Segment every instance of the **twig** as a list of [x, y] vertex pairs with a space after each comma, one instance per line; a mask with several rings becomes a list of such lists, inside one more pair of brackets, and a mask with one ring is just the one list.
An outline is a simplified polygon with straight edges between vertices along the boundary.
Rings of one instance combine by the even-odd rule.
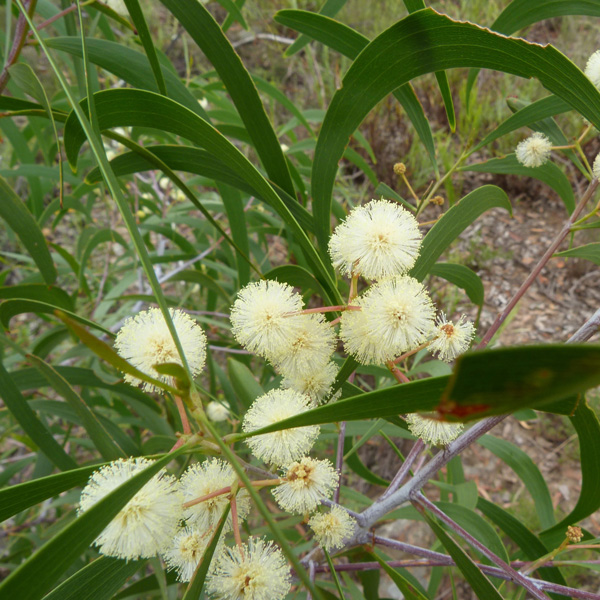
[[297, 40], [293, 39], [268, 33], [259, 33], [244, 37], [232, 43], [233, 48], [237, 49], [241, 46], [254, 42], [258, 39], [278, 42], [287, 45], [293, 44]]
[[[10, 77], [9, 68], [18, 60], [26, 39], [28, 28], [27, 22], [23, 13], [21, 12], [18, 17], [15, 29], [15, 35], [12, 47], [6, 59], [4, 66], [0, 75], [0, 95], [4, 90]], [[25, 9], [30, 16], [32, 17], [38, 0], [24, 0], [23, 4]]]
[[529, 577], [518, 572], [470, 534], [462, 527], [426, 498], [421, 492], [417, 492], [413, 498], [413, 502], [417, 508], [420, 506], [436, 516], [440, 520], [482, 554], [507, 574], [512, 581], [519, 584], [531, 594], [535, 598], [542, 600], [549, 600], [549, 597], [544, 593], [533, 583]]
[[483, 337], [477, 348], [484, 348], [489, 342], [504, 322], [516, 305], [532, 284], [563, 241], [569, 235], [572, 226], [583, 209], [596, 190], [599, 184], [598, 180], [594, 178], [590, 183], [582, 198], [570, 217], [561, 229], [550, 246], [546, 251], [530, 274], [520, 287], [503, 311], [499, 315]]
[[423, 449], [425, 445], [422, 439], [418, 439], [413, 446], [402, 465], [388, 487], [381, 496], [380, 499], [383, 499], [389, 496], [399, 488], [408, 474], [414, 462]]

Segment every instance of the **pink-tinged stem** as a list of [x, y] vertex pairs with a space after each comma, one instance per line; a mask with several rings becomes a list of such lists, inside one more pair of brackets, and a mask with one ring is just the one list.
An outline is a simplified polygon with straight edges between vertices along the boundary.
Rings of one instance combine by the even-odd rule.
[[[587, 600], [599, 600], [600, 596], [596, 593], [572, 588], [549, 582], [532, 578], [528, 578], [534, 586], [542, 590], [570, 597]], [[441, 554], [439, 559], [421, 560], [404, 560], [388, 561], [387, 564], [393, 568], [402, 567], [406, 568], [415, 567], [454, 566], [455, 564], [451, 557]], [[337, 564], [334, 567], [336, 572], [358, 572], [370, 570], [377, 570], [383, 568], [379, 562], [368, 562]], [[483, 572], [491, 576], [506, 580], [512, 580], [502, 569], [479, 563], [476, 563], [477, 567]], [[322, 565], [315, 568], [316, 573], [326, 573], [330, 570], [328, 565]], [[517, 567], [524, 563], [520, 561], [511, 563], [513, 567]], [[550, 562], [540, 566], [549, 567], [554, 566], [554, 563]]]
[[386, 364], [388, 368], [393, 375], [400, 384], [404, 383], [408, 383], [410, 382], [409, 378], [396, 367], [392, 361], [388, 361]]
[[[230, 493], [232, 490], [231, 486], [227, 486], [193, 500], [187, 502], [183, 504], [183, 508], [188, 508], [220, 495]], [[281, 483], [281, 479], [270, 479], [266, 480], [258, 480], [252, 481], [252, 487], [262, 487], [266, 486], [277, 485]], [[237, 487], [245, 487], [244, 482], [239, 482]]]
[[[6, 60], [5, 64], [0, 75], [0, 94], [3, 92], [10, 78], [9, 69], [18, 60], [25, 42], [28, 29], [28, 24], [22, 11], [17, 19], [13, 43]], [[23, 7], [32, 18], [38, 0], [23, 0]]]
[[514, 569], [480, 542], [426, 498], [422, 493], [418, 492], [412, 499], [413, 505], [418, 509], [425, 509], [434, 515], [440, 520], [482, 554], [507, 574], [512, 581], [519, 584], [524, 588], [535, 598], [542, 600], [549, 600], [549, 597], [536, 586], [532, 582], [528, 577], [520, 573]]
[[244, 559], [244, 555], [242, 542], [239, 527], [237, 504], [236, 500], [235, 495], [232, 495], [230, 502], [231, 511], [232, 523], [234, 538], [239, 549], [243, 560]]
[[185, 408], [183, 403], [180, 397], [174, 395], [176, 405], [182, 422], [183, 430], [183, 434], [191, 434], [191, 429]]
[[335, 491], [333, 499], [335, 503], [339, 503], [340, 494], [342, 477], [342, 472], [344, 452], [344, 446], [346, 426], [346, 421], [340, 423], [340, 428], [338, 436], [336, 456], [336, 469], [339, 478], [337, 487]]
[[519, 301], [529, 288], [561, 244], [571, 231], [571, 227], [581, 212], [596, 190], [599, 184], [598, 180], [594, 178], [590, 183], [586, 191], [583, 195], [579, 203], [550, 246], [527, 278], [505, 308], [498, 316], [492, 325], [485, 334], [477, 347], [479, 349], [484, 348], [490, 341]]
[[56, 21], [77, 9], [77, 5], [75, 3], [69, 7], [61, 11], [43, 22], [37, 26], [37, 30], [39, 31], [50, 25]]

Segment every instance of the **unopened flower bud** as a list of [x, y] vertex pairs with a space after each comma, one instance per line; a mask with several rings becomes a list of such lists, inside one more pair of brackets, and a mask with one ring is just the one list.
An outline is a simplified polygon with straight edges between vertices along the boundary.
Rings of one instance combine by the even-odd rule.
[[406, 171], [406, 167], [404, 163], [400, 162], [395, 164], [394, 163], [393, 169], [394, 173], [398, 175], [403, 175]]
[[438, 206], [442, 206], [444, 203], [444, 198], [438, 194], [431, 199], [431, 203]]
[[574, 526], [568, 526], [566, 536], [571, 543], [579, 543], [583, 538], [583, 533], [580, 527]]

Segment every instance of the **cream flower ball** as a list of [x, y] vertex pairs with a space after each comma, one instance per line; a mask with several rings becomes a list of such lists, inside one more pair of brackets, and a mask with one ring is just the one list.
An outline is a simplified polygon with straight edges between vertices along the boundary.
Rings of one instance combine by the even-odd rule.
[[214, 600], [284, 600], [291, 587], [291, 576], [289, 567], [281, 550], [272, 543], [259, 538], [251, 537], [243, 547], [228, 547], [220, 554], [215, 568], [210, 571], [207, 578], [207, 591]]
[[[177, 488], [177, 480], [162, 469], [134, 495], [96, 539], [94, 543], [102, 554], [128, 560], [153, 557], [169, 546], [176, 531], [182, 515], [182, 499]], [[84, 513], [115, 489], [151, 465], [154, 461], [140, 457], [118, 460], [104, 466], [93, 473], [82, 492], [78, 509], [78, 515]]]
[[442, 313], [436, 322], [435, 339], [428, 345], [428, 349], [433, 355], [437, 355], [443, 361], [450, 362], [468, 349], [475, 334], [475, 328], [472, 322], [468, 321], [463, 314], [456, 323], [447, 320], [445, 315]]
[[274, 488], [272, 493], [280, 507], [287, 512], [300, 514], [312, 512], [318, 507], [322, 499], [330, 498], [339, 480], [339, 475], [330, 461], [313, 459], [309, 457], [305, 457], [289, 465], [283, 483]]
[[340, 336], [347, 352], [363, 364], [383, 364], [392, 359], [424, 342], [434, 327], [435, 309], [425, 287], [414, 278], [407, 276], [401, 276], [384, 280], [374, 285], [362, 296], [352, 303], [362, 310], [344, 311], [341, 320]]
[[301, 325], [303, 315], [290, 316], [290, 313], [295, 313], [302, 310], [303, 304], [302, 297], [287, 284], [269, 280], [263, 280], [249, 284], [240, 291], [231, 311], [232, 332], [238, 342], [249, 351], [259, 355], [273, 362], [287, 347], [295, 337]]
[[542, 132], [536, 132], [518, 144], [515, 152], [518, 162], [527, 167], [539, 167], [546, 163], [550, 156], [552, 146], [552, 142]]
[[[202, 530], [185, 526], [176, 533], [169, 548], [161, 554], [169, 570], [176, 570], [178, 582], [190, 582], [200, 561], [212, 539], [213, 530]], [[211, 563], [213, 566], [220, 548], [218, 545]]]
[[355, 208], [350, 213], [344, 222], [336, 228], [329, 242], [329, 250], [333, 265], [344, 275], [360, 275], [365, 278], [374, 280], [404, 274], [413, 267], [420, 251], [422, 237], [416, 218], [408, 211], [396, 203], [381, 198]]
[[[134, 317], [127, 319], [117, 334], [115, 341], [115, 347], [119, 355], [145, 374], [172, 386], [172, 377], [158, 373], [153, 365], [172, 362], [182, 365], [181, 359], [161, 310], [157, 308], [152, 308], [141, 312]], [[200, 326], [189, 316], [181, 310], [170, 309], [169, 311], [192, 374], [195, 378], [202, 370], [206, 360], [206, 337]], [[144, 391], [152, 392], [161, 390], [150, 383], [144, 382], [129, 374], [125, 374], [124, 380], [134, 385], [141, 385]]]
[[334, 506], [330, 511], [321, 513], [315, 513], [311, 518], [308, 523], [314, 533], [316, 541], [329, 552], [332, 550], [340, 548], [344, 545], [344, 541], [350, 537], [354, 531], [356, 524], [355, 519], [348, 514], [348, 512], [339, 506]]
[[[247, 438], [246, 442], [256, 457], [267, 463], [279, 466], [287, 466], [310, 451], [320, 431], [319, 426], [305, 426], [262, 434]], [[298, 415], [313, 407], [311, 400], [306, 396], [292, 389], [277, 389], [257, 398], [245, 415], [242, 428], [246, 432], [252, 432], [290, 417]]]

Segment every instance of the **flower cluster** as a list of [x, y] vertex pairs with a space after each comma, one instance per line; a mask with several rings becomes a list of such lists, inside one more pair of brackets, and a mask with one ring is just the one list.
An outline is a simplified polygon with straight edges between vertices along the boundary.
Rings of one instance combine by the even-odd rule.
[[[129, 501], [94, 541], [102, 554], [129, 560], [162, 555], [168, 567], [176, 570], [180, 581], [190, 581], [214, 533], [230, 497], [224, 493], [215, 494], [238, 480], [230, 464], [218, 459], [211, 459], [201, 463], [192, 464], [178, 480], [163, 469], [141, 488]], [[102, 467], [91, 476], [81, 495], [78, 513], [83, 514], [112, 491], [151, 465], [153, 461], [143, 458], [129, 458], [116, 461]], [[240, 489], [236, 495], [237, 514], [240, 521], [246, 518], [250, 510], [249, 496], [245, 489]], [[232, 529], [233, 524], [230, 514], [221, 535]], [[223, 550], [223, 542], [220, 538], [215, 560]], [[190, 500], [202, 500], [191, 505]]]
[[539, 167], [546, 163], [549, 159], [552, 147], [552, 142], [542, 132], [536, 132], [518, 144], [515, 152], [518, 162], [527, 167]]

